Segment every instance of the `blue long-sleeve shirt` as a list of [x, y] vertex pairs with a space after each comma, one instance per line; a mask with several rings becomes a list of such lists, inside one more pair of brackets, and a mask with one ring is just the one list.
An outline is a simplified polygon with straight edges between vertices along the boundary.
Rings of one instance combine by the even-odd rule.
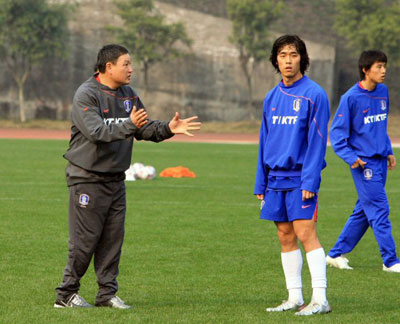
[[330, 139], [335, 153], [347, 163], [351, 166], [360, 157], [386, 157], [393, 153], [391, 143], [387, 133], [387, 119], [389, 111], [389, 99], [387, 87], [383, 84], [377, 84], [377, 87], [372, 91], [362, 88], [358, 82], [343, 95], [331, 125], [330, 134]]
[[278, 182], [284, 182], [292, 188], [297, 187], [314, 193], [319, 191], [321, 170], [326, 166], [325, 157], [327, 141], [327, 131], [330, 114], [328, 97], [323, 89], [316, 83], [304, 75], [301, 79], [289, 86], [285, 86], [282, 81], [268, 93], [264, 101], [262, 122], [260, 132], [259, 151], [254, 194], [264, 194], [267, 188], [272, 186], [267, 184], [269, 176], [274, 175], [274, 187], [281, 187]]

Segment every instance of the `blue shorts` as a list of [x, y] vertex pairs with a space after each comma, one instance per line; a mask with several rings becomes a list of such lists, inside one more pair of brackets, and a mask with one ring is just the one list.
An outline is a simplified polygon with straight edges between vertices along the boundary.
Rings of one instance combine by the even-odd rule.
[[260, 218], [263, 219], [279, 222], [290, 222], [301, 219], [317, 221], [318, 201], [318, 195], [316, 194], [313, 198], [303, 201], [302, 200], [302, 191], [300, 188], [286, 191], [276, 191], [269, 189], [266, 192], [264, 199], [265, 202], [261, 210], [261, 214]]

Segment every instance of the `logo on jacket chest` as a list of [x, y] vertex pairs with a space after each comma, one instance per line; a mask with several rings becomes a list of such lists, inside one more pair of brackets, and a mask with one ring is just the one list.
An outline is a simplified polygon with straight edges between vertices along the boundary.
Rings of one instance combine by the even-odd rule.
[[381, 102], [381, 110], [384, 110], [382, 111], [386, 110], [386, 101], [385, 100], [381, 100], [380, 104]]
[[301, 103], [301, 99], [296, 99], [294, 100], [293, 101], [293, 109], [295, 113], [296, 111], [296, 113], [300, 111]]
[[123, 104], [126, 112], [129, 114], [131, 112], [132, 108], [132, 101], [130, 100], [124, 100]]

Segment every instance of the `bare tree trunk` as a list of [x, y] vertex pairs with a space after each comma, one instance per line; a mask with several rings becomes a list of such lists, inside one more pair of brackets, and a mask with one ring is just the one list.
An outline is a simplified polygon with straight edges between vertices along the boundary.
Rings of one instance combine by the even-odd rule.
[[248, 93], [248, 98], [249, 104], [248, 102], [249, 110], [249, 117], [251, 121], [254, 121], [255, 119], [255, 114], [253, 100], [253, 96], [252, 81], [252, 77], [253, 76], [249, 75], [245, 78], [247, 79]]
[[21, 76], [17, 73], [13, 73], [14, 80], [16, 81], [18, 88], [18, 92], [19, 110], [20, 120], [22, 123], [26, 122], [25, 106], [24, 93], [24, 85], [26, 81], [29, 74], [29, 70], [26, 70]]
[[20, 112], [20, 120], [22, 123], [26, 122], [25, 106], [24, 93], [24, 85], [29, 73], [29, 71], [25, 71], [21, 78], [17, 77], [15, 77], [18, 87], [18, 96]]
[[246, 79], [248, 91], [248, 106], [249, 118], [250, 122], [255, 120], [255, 115], [253, 102], [252, 85], [252, 73], [250, 73], [248, 65], [250, 60], [251, 59], [247, 56], [241, 56], [240, 59], [242, 69]]
[[19, 106], [20, 120], [22, 123], [26, 122], [25, 107], [24, 95], [23, 88], [23, 84], [18, 83], [18, 94]]
[[145, 101], [145, 102], [147, 101], [148, 91], [148, 74], [149, 66], [147, 62], [143, 62], [143, 66], [144, 80], [144, 91], [143, 98]]

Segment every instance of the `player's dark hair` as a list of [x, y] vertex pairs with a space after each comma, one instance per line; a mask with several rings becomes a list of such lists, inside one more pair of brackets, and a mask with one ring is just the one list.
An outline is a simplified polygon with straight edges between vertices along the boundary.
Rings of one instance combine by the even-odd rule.
[[126, 48], [120, 45], [114, 44], [110, 44], [104, 46], [99, 50], [97, 58], [97, 61], [94, 67], [94, 72], [98, 71], [101, 73], [105, 73], [106, 67], [106, 63], [110, 62], [114, 64], [116, 64], [116, 63], [118, 59], [121, 55], [128, 54], [129, 52]]
[[270, 60], [272, 64], [278, 73], [280, 72], [277, 60], [278, 53], [281, 48], [287, 45], [294, 45], [299, 53], [300, 55], [300, 70], [303, 75], [307, 69], [309, 65], [309, 57], [307, 51], [306, 46], [303, 40], [299, 36], [295, 35], [283, 35], [276, 39], [274, 43], [271, 51]]
[[387, 63], [387, 58], [386, 54], [381, 51], [377, 50], [368, 50], [362, 52], [359, 59], [359, 72], [361, 80], [365, 80], [365, 74], [363, 71], [364, 67], [366, 71], [368, 71], [374, 63], [378, 62]]

